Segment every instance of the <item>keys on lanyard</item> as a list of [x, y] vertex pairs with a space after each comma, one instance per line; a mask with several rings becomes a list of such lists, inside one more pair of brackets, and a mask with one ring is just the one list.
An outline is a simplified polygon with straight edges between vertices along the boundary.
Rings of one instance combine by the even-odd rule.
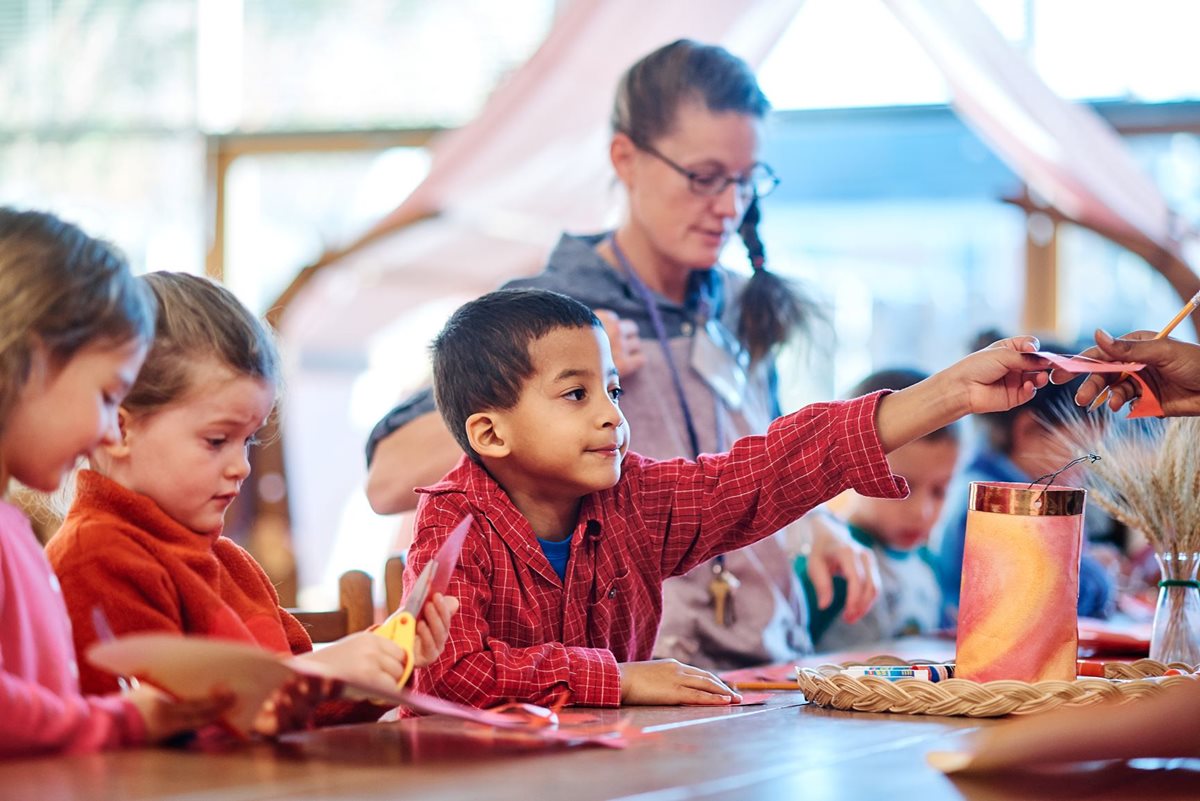
[[736, 618], [733, 605], [733, 593], [740, 586], [740, 582], [726, 566], [723, 557], [719, 557], [712, 562], [712, 575], [708, 586], [710, 597], [714, 610], [715, 621], [717, 625], [728, 626], [732, 624]]

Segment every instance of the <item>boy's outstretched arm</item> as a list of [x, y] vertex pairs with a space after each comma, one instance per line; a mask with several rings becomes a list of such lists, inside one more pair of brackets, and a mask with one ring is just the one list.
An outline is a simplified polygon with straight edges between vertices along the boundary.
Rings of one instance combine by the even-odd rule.
[[1003, 340], [969, 355], [947, 368], [912, 386], [885, 396], [879, 403], [876, 420], [880, 442], [885, 452], [890, 452], [968, 414], [1007, 410], [1028, 401], [1047, 383], [1050, 363], [1032, 354], [1039, 349], [1039, 341], [1033, 336], [1021, 336]]

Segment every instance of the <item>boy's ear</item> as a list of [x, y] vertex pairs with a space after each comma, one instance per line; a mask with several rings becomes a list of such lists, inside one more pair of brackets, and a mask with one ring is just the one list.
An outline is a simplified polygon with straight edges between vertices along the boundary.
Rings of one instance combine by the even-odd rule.
[[465, 423], [465, 427], [469, 443], [474, 451], [481, 456], [492, 458], [501, 458], [509, 454], [510, 448], [502, 433], [502, 421], [495, 412], [479, 412], [468, 417]]

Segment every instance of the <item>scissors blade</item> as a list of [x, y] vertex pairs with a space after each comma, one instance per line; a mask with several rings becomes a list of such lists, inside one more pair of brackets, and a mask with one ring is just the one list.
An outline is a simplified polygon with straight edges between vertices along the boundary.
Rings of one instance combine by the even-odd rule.
[[437, 561], [431, 561], [425, 567], [414, 584], [407, 599], [398, 611], [406, 611], [412, 615], [414, 619], [419, 618], [420, 613], [430, 593], [433, 581], [438, 571], [438, 565]]

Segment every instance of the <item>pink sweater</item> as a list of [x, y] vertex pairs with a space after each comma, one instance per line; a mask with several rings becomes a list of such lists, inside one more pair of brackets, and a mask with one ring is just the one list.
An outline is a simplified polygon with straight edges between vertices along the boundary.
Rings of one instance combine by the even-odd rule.
[[81, 696], [71, 626], [57, 581], [24, 515], [14, 507], [0, 501], [0, 714], [0, 756], [15, 756], [54, 752], [83, 752], [143, 743], [146, 735], [141, 716], [131, 703], [117, 696]]

